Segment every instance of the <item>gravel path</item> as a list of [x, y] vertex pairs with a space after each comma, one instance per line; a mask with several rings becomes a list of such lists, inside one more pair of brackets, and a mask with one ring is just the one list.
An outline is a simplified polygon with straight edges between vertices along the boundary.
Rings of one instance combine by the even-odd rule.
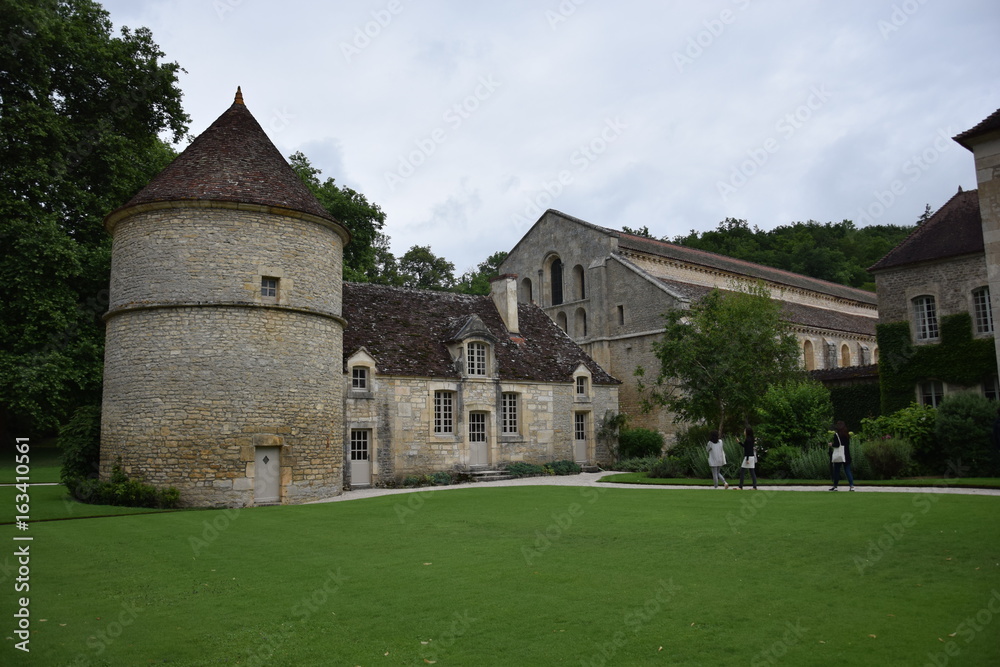
[[[375, 488], [365, 488], [349, 491], [334, 497], [313, 501], [317, 503], [346, 501], [379, 496], [421, 492], [435, 492], [462, 489], [507, 486], [584, 486], [656, 491], [666, 491], [678, 489], [716, 491], [712, 486], [618, 484], [599, 481], [615, 472], [599, 472], [574, 475], [533, 477], [505, 480], [479, 482], [468, 484], [397, 489]], [[857, 486], [857, 493], [925, 493], [1000, 496], [1000, 489], [987, 489], [948, 487], [944, 486], [938, 487]], [[828, 492], [829, 487], [825, 485], [818, 486], [762, 486], [760, 491], [787, 491]], [[840, 484], [840, 492], [848, 492], [847, 482]], [[746, 486], [744, 493], [754, 493], [750, 486]], [[729, 490], [739, 491], [737, 487], [731, 486]]]

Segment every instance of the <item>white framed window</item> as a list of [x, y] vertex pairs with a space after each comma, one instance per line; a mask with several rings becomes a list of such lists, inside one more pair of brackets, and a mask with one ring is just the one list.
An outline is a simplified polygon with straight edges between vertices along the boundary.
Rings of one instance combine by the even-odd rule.
[[939, 336], [938, 318], [936, 308], [935, 297], [928, 295], [923, 295], [913, 299], [913, 306], [916, 340], [936, 340]]
[[486, 425], [486, 412], [469, 412], [469, 443], [487, 442]]
[[940, 403], [944, 396], [943, 382], [937, 381], [926, 381], [920, 385], [920, 390], [921, 404], [926, 406], [937, 407]]
[[990, 298], [989, 287], [985, 286], [972, 291], [974, 313], [973, 314], [975, 332], [978, 334], [990, 334], [994, 332], [993, 320], [992, 316]]
[[279, 278], [264, 276], [261, 279], [261, 297], [268, 299], [276, 299], [278, 295]]
[[366, 461], [370, 460], [370, 429], [352, 429], [350, 436], [350, 460], [355, 461]]
[[579, 397], [583, 397], [588, 395], [588, 378], [585, 376], [577, 376], [575, 384], [576, 384], [576, 395]]
[[574, 439], [578, 442], [586, 440], [586, 413], [578, 412], [574, 414]]
[[352, 384], [351, 386], [353, 390], [364, 391], [368, 391], [368, 368], [361, 366], [356, 366], [352, 368]]
[[453, 410], [454, 396], [454, 392], [448, 391], [434, 391], [434, 433], [454, 433], [454, 415]]
[[479, 342], [471, 342], [466, 345], [466, 359], [467, 375], [472, 376], [487, 376], [487, 351], [486, 344]]
[[518, 434], [518, 394], [513, 392], [504, 392], [501, 396], [501, 434]]

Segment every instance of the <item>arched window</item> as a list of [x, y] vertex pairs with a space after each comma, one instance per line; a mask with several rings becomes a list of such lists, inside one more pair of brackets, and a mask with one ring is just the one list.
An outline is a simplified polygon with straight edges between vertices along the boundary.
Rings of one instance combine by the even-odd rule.
[[841, 360], [840, 367], [847, 367], [851, 366], [851, 354], [849, 346], [846, 343], [841, 346]]
[[582, 308], [576, 309], [574, 327], [574, 337], [579, 338], [587, 336], [587, 322], [586, 311]]
[[533, 293], [532, 284], [530, 278], [525, 278], [521, 281], [520, 302], [525, 303], [533, 303]]
[[815, 369], [815, 359], [812, 341], [806, 340], [803, 345], [803, 359], [805, 368], [810, 371]]
[[580, 264], [573, 267], [574, 295], [575, 299], [586, 299], [585, 278], [585, 273], [583, 268]]
[[557, 258], [552, 261], [550, 268], [550, 277], [552, 305], [558, 305], [563, 303], [563, 267], [561, 259]]
[[564, 332], [568, 332], [568, 320], [567, 315], [563, 312], [559, 312], [556, 317], [557, 324]]
[[912, 299], [916, 340], [934, 340], [939, 337], [939, 333], [935, 299], [932, 295], [923, 295]]

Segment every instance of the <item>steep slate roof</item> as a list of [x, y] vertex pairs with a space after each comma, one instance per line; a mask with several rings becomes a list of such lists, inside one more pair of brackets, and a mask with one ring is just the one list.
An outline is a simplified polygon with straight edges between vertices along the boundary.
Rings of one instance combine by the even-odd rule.
[[928, 219], [867, 271], [874, 272], [915, 263], [984, 252], [981, 215], [977, 190], [960, 191]]
[[334, 222], [334, 218], [323, 208], [270, 140], [243, 102], [242, 95], [238, 88], [234, 103], [144, 188], [119, 210], [146, 203], [190, 200], [231, 202], [277, 207], [307, 213]]
[[619, 238], [619, 247], [720, 270], [797, 288], [804, 289], [864, 303], [876, 304], [876, 294], [867, 291], [838, 284], [702, 250], [653, 239], [607, 230]]
[[1000, 135], [1000, 108], [992, 114], [972, 128], [957, 135], [953, 139], [967, 149], [972, 150], [973, 145], [978, 142], [972, 141], [990, 134], [995, 134]]
[[[792, 302], [780, 301], [783, 318], [790, 324], [874, 336], [876, 318], [847, 314], [835, 310], [809, 306]], [[692, 301], [700, 300], [714, 288], [662, 278], [658, 278], [659, 282], [665, 285], [672, 291]], [[719, 290], [724, 293], [730, 290]]]
[[376, 361], [378, 372], [385, 375], [460, 379], [446, 345], [474, 315], [479, 318], [496, 341], [494, 349], [500, 380], [508, 381], [572, 382], [574, 370], [582, 363], [590, 370], [594, 384], [619, 384], [618, 380], [611, 377], [578, 346], [537, 306], [524, 304], [518, 306], [519, 334], [512, 339], [490, 297], [345, 282], [343, 286], [343, 314], [348, 323], [344, 333], [344, 362], [363, 346]]

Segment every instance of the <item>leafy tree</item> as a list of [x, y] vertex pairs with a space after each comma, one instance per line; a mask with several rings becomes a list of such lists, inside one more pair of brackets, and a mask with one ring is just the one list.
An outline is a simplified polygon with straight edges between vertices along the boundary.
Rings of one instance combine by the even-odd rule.
[[381, 232], [387, 216], [377, 204], [369, 202], [365, 196], [346, 186], [337, 186], [333, 177], [320, 182], [321, 170], [313, 167], [303, 153], [297, 152], [289, 157], [289, 163], [324, 208], [352, 233], [352, 240], [344, 249], [343, 278], [355, 282], [379, 282], [379, 249], [388, 249], [388, 237]]
[[6, 0], [0, 4], [0, 216], [0, 280], [6, 287], [0, 314], [0, 432], [14, 427], [27, 433], [48, 430], [66, 419], [76, 406], [99, 403], [103, 363], [103, 312], [106, 308], [110, 263], [110, 239], [101, 225], [104, 216], [127, 201], [174, 157], [172, 149], [160, 139], [161, 134], [177, 142], [184, 136], [189, 118], [182, 110], [177, 63], [166, 63], [149, 30], [122, 28], [120, 36], [114, 35], [108, 13], [91, 0]]
[[654, 239], [647, 226], [643, 225], [641, 228], [633, 229], [627, 226], [623, 226], [622, 230], [624, 233], [645, 238]]
[[805, 448], [829, 441], [827, 436], [833, 422], [833, 408], [829, 391], [822, 383], [811, 380], [802, 380], [772, 386], [767, 389], [757, 409], [758, 424], [756, 432], [759, 441], [766, 447], [794, 447]]
[[468, 294], [486, 295], [490, 293], [490, 281], [499, 274], [499, 267], [506, 258], [509, 252], [499, 250], [477, 265], [476, 269], [465, 272], [459, 279], [455, 291]]
[[643, 383], [644, 369], [637, 369], [639, 391], [644, 392], [647, 409], [656, 404], [665, 406], [675, 413], [677, 421], [696, 423], [703, 421], [724, 430], [724, 426], [749, 423], [769, 386], [801, 377], [798, 342], [781, 317], [780, 306], [761, 283], [734, 286], [732, 291], [725, 292], [715, 289], [687, 310], [676, 310], [665, 314], [666, 324], [664, 337], [652, 347], [660, 363], [659, 372], [650, 385]]
[[454, 264], [442, 258], [438, 257], [431, 251], [430, 246], [422, 246], [414, 245], [399, 259], [398, 266], [399, 274], [402, 278], [402, 285], [408, 287], [438, 290], [448, 290], [455, 286], [454, 269]]

